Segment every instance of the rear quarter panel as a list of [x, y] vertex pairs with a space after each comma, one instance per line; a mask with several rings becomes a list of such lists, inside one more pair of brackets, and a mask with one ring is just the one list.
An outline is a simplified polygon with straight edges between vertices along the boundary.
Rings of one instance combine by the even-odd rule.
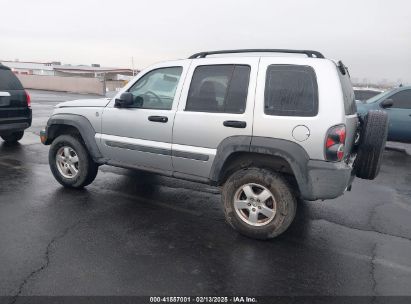
[[[326, 134], [329, 128], [335, 125], [346, 123], [343, 95], [337, 69], [335, 63], [326, 59], [300, 58], [266, 57], [262, 57], [260, 63], [257, 85], [254, 117], [253, 136], [259, 136], [283, 139], [295, 142], [303, 147], [311, 159], [324, 160], [324, 143]], [[281, 116], [268, 115], [264, 113], [264, 101], [266, 77], [267, 67], [274, 64], [301, 65], [309, 66], [313, 68], [317, 77], [319, 103], [318, 108], [318, 114], [313, 117]], [[304, 125], [309, 129], [310, 133], [309, 137], [304, 141], [298, 141], [292, 136], [295, 126]]]

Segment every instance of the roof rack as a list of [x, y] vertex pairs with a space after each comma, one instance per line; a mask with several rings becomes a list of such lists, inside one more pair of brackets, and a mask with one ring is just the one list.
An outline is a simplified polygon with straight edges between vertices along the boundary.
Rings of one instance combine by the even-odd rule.
[[308, 56], [306, 57], [315, 58], [326, 58], [321, 53], [317, 51], [307, 50], [302, 50], [280, 49], [238, 49], [236, 50], [223, 50], [215, 51], [201, 52], [194, 54], [189, 57], [189, 59], [204, 58], [209, 55], [223, 54], [238, 53], [259, 53], [263, 52], [268, 53], [283, 53], [304, 54]]

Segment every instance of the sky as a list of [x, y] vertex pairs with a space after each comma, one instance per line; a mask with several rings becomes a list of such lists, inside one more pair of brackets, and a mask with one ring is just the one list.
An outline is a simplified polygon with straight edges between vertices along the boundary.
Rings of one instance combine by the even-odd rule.
[[328, 58], [341, 60], [349, 67], [352, 77], [372, 81], [384, 79], [411, 83], [411, 0], [282, 0], [168, 0], [124, 0], [120, 1], [94, 0], [0, 0], [0, 60], [41, 61], [60, 61], [64, 63], [79, 64], [99, 63], [103, 66], [130, 67], [134, 58], [134, 68], [141, 69], [159, 61], [184, 58], [199, 51], [244, 48], [285, 48], [318, 50]]

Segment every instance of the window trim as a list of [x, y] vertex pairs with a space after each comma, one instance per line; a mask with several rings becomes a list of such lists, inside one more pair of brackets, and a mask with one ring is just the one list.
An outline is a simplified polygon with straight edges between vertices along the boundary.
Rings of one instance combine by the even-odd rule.
[[178, 86], [181, 84], [182, 78], [184, 71], [184, 66], [180, 66], [176, 65], [177, 66], [167, 66], [159, 67], [152, 69], [148, 71], [142, 75], [132, 84], [130, 86], [125, 92], [128, 92], [133, 93], [129, 91], [144, 77], [150, 73], [154, 72], [158, 70], [173, 68], [181, 68], [181, 72], [180, 77], [177, 84], [176, 89], [171, 106], [169, 109], [150, 108], [138, 107], [128, 107], [128, 109], [133, 109], [152, 110], [167, 111], [171, 111], [173, 108], [175, 101], [177, 93]]
[[[264, 94], [263, 105], [264, 114], [268, 116], [281, 117], [314, 117], [318, 116], [319, 112], [319, 89], [318, 84], [317, 75], [313, 67], [308, 65], [288, 64], [271, 64], [267, 66], [265, 76]], [[269, 85], [269, 78], [268, 78], [271, 67], [281, 67], [304, 68], [308, 68], [309, 72], [311, 76], [311, 80], [313, 80], [314, 90], [314, 108], [310, 113], [306, 114], [302, 114], [301, 111], [295, 111], [296, 114], [291, 115], [272, 113], [267, 112], [267, 96]], [[308, 72], [305, 70], [301, 70], [301, 68], [299, 72]]]
[[[183, 111], [185, 112], [198, 113], [202, 113], [223, 114], [238, 115], [242, 115], [246, 112], [247, 108], [249, 91], [251, 83], [251, 79], [252, 67], [250, 64], [242, 63], [217, 63], [215, 64], [202, 64], [196, 65], [192, 74], [191, 73], [191, 77], [187, 93], [187, 95]], [[248, 84], [246, 92], [245, 105], [244, 109], [243, 111], [238, 113], [217, 111], [199, 111], [187, 110], [187, 106], [190, 94], [191, 87], [194, 75], [195, 75], [196, 70], [200, 67], [209, 67], [211, 66], [234, 66], [234, 68], [231, 74], [230, 80], [227, 86], [227, 89], [225, 93], [224, 102], [228, 94], [232, 80], [234, 71], [236, 66], [241, 66], [250, 68], [249, 69], [248, 80]]]

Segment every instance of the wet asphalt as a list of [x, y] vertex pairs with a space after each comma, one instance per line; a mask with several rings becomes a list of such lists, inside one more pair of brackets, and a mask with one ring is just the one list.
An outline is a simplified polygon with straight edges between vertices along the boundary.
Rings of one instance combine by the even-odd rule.
[[27, 131], [21, 143], [15, 146], [7, 146], [0, 139], [0, 295], [255, 295], [411, 295], [411, 156], [395, 150], [385, 151], [381, 173], [375, 181], [355, 180], [352, 191], [335, 200], [299, 203], [296, 221], [285, 234], [271, 241], [259, 241], [240, 236], [225, 223], [218, 189], [205, 185], [112, 167], [102, 166], [94, 183], [82, 191], [62, 188], [54, 179], [48, 167], [48, 147], [40, 144], [38, 136], [54, 106], [59, 101], [91, 97], [73, 94], [31, 91], [33, 106], [33, 126]]

